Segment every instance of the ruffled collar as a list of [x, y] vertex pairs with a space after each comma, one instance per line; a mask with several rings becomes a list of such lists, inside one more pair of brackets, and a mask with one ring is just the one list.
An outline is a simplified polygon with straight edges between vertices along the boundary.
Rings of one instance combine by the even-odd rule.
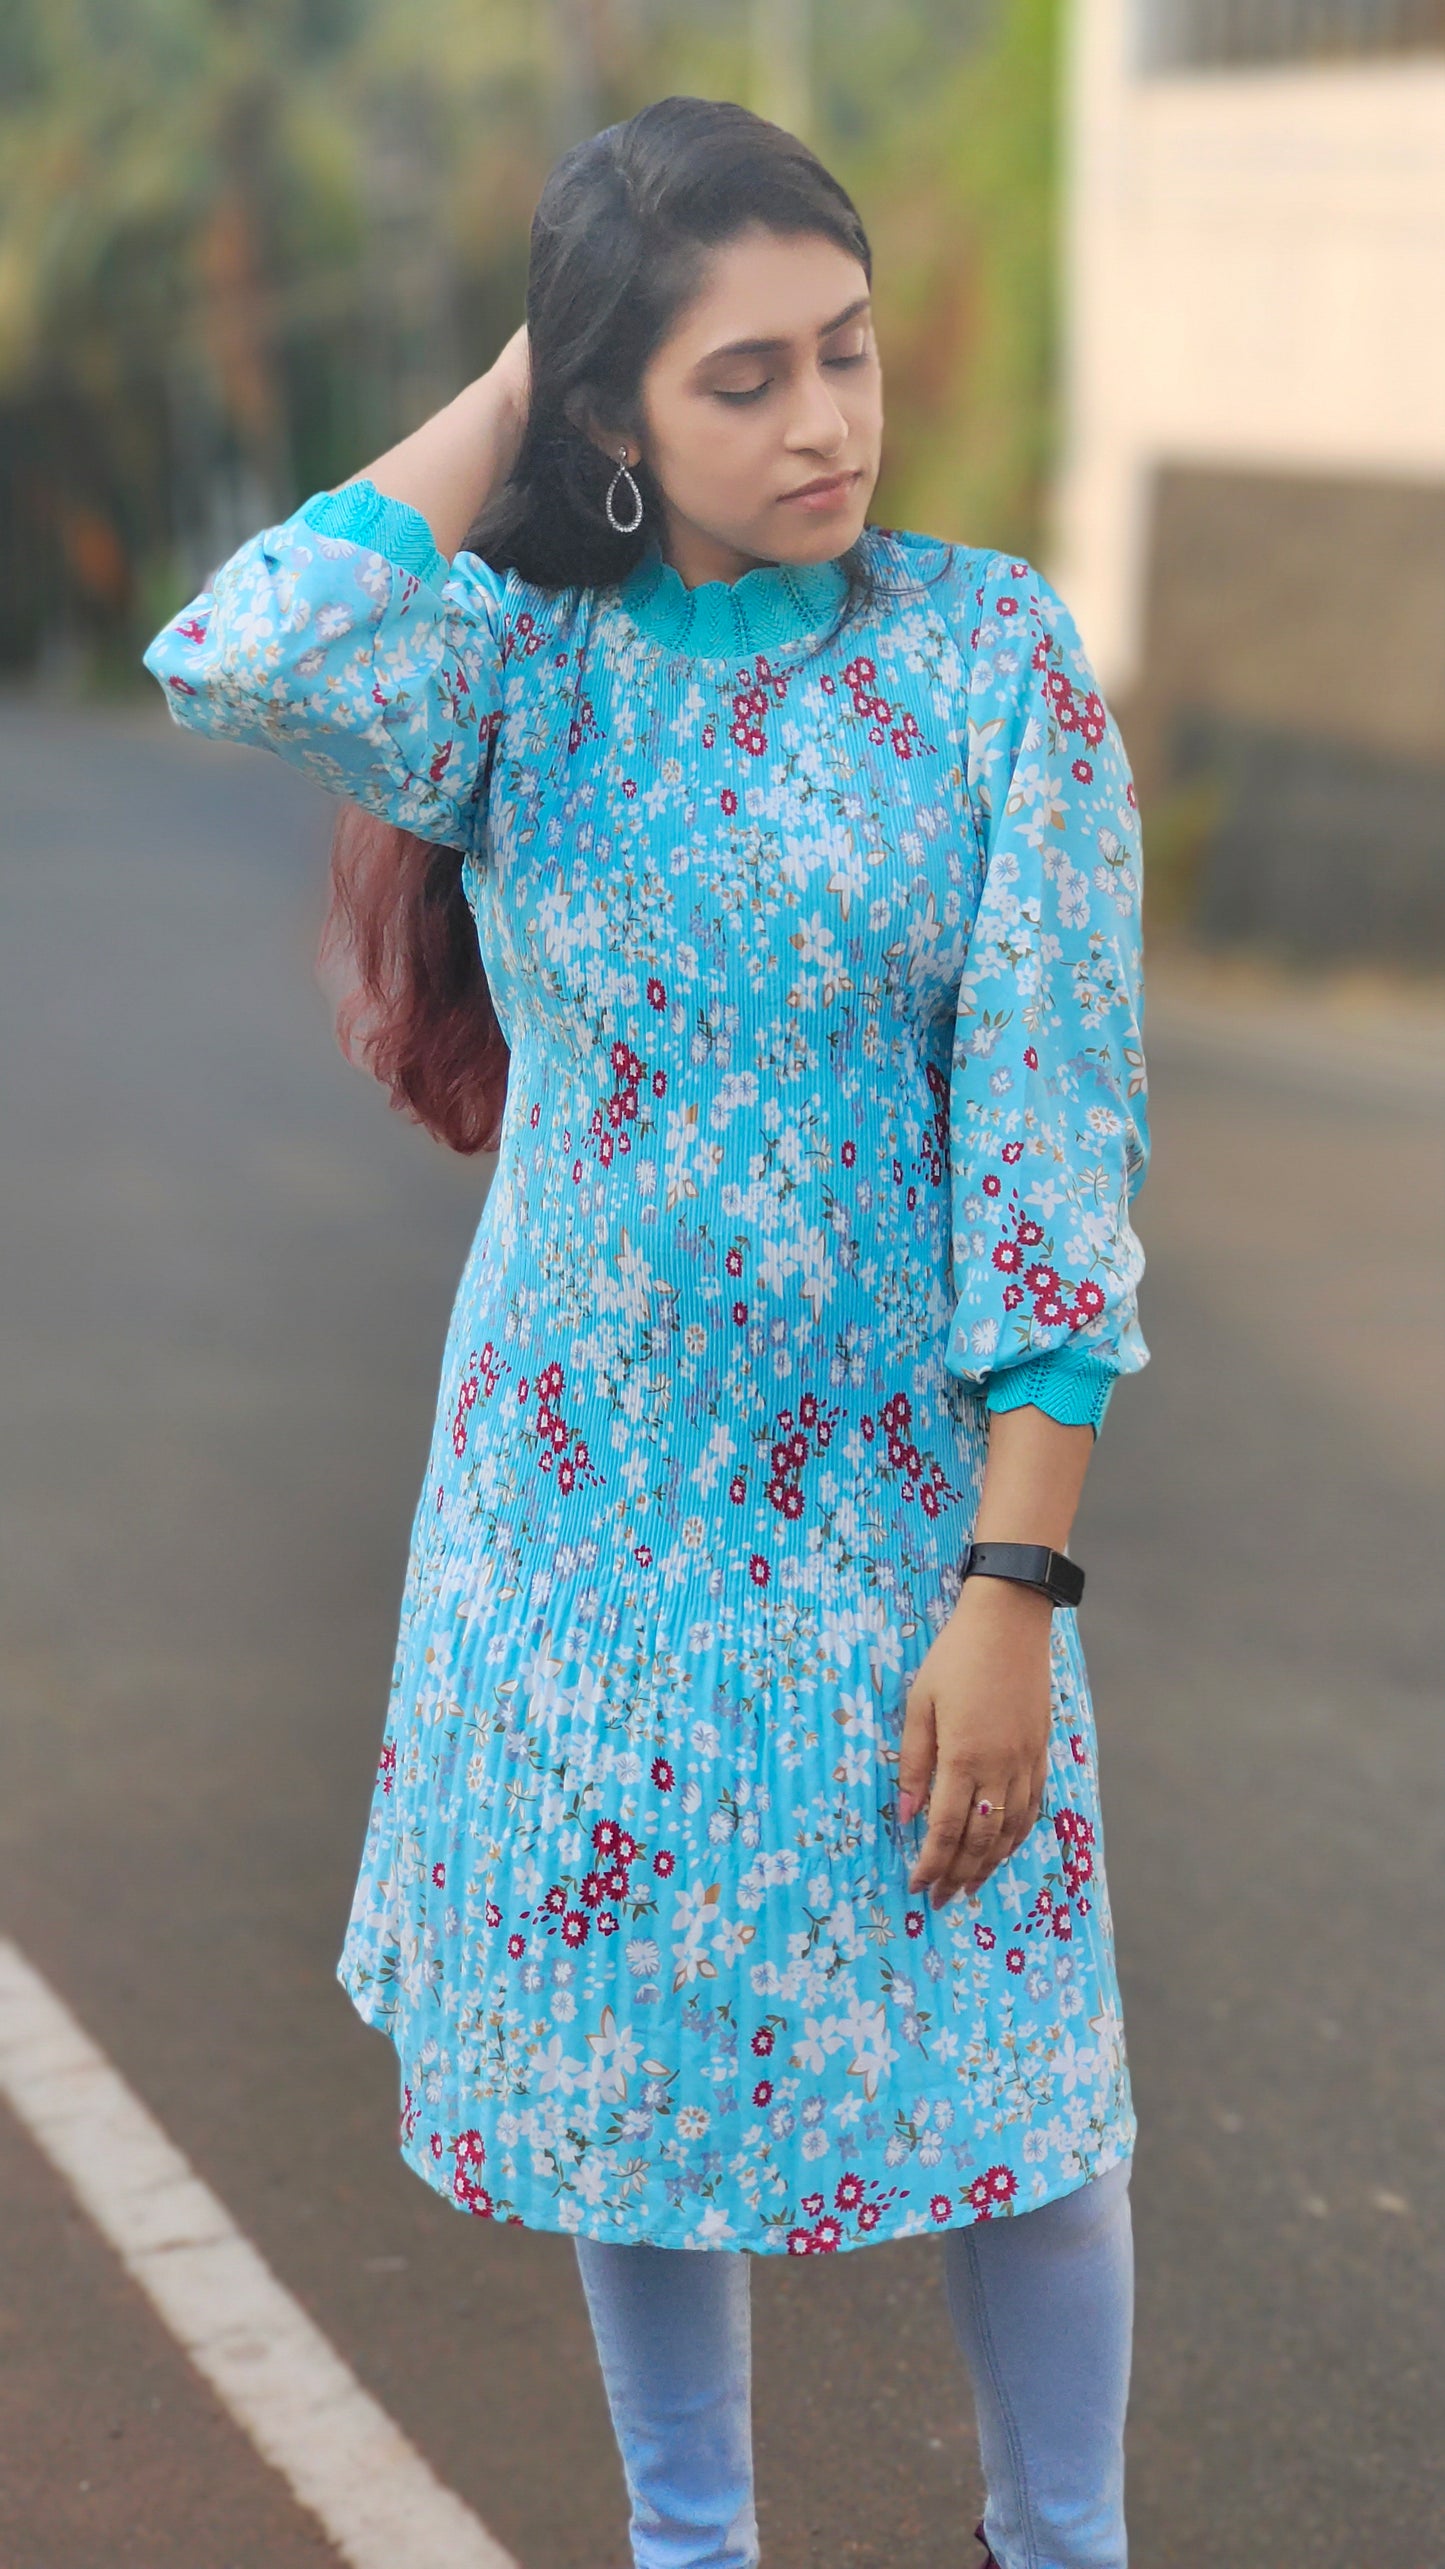
[[847, 593], [847, 576], [838, 559], [813, 565], [764, 564], [731, 581], [711, 580], [689, 589], [674, 566], [650, 549], [619, 585], [619, 603], [641, 631], [674, 651], [698, 658], [720, 658], [785, 648], [825, 629], [834, 619]]

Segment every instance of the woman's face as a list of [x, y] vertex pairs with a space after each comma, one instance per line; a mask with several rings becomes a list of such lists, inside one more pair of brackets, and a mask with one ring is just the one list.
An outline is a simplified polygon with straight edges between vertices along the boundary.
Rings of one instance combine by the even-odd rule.
[[711, 578], [731, 580], [762, 563], [821, 563], [847, 550], [862, 530], [879, 470], [883, 421], [882, 384], [865, 271], [854, 257], [824, 235], [781, 236], [757, 225], [711, 253], [700, 291], [653, 354], [641, 386], [642, 455], [664, 496], [667, 526], [657, 531], [663, 552], [690, 586]]

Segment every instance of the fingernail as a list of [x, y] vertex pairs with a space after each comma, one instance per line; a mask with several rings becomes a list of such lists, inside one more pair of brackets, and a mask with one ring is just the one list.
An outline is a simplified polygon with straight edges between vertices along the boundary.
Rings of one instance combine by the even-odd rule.
[[912, 1817], [917, 1806], [916, 1796], [910, 1791], [900, 1790], [898, 1807], [900, 1822], [906, 1824]]

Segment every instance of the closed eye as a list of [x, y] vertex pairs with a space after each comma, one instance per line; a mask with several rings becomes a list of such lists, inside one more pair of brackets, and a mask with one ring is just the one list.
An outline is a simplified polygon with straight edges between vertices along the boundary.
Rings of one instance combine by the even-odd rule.
[[[758, 401], [769, 389], [774, 379], [766, 378], [760, 385], [740, 390], [715, 388], [715, 397], [728, 404], [743, 405]], [[867, 350], [830, 358], [822, 361], [825, 366], [840, 368], [853, 368], [866, 362]]]

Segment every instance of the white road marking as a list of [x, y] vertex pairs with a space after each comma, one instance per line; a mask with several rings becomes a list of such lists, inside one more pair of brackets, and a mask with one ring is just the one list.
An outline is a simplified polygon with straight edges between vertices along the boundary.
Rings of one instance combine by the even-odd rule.
[[62, 2002], [14, 1943], [0, 1937], [0, 2090], [251, 2442], [320, 2522], [340, 2557], [357, 2569], [518, 2569], [518, 2565], [430, 2466], [352, 2372]]

